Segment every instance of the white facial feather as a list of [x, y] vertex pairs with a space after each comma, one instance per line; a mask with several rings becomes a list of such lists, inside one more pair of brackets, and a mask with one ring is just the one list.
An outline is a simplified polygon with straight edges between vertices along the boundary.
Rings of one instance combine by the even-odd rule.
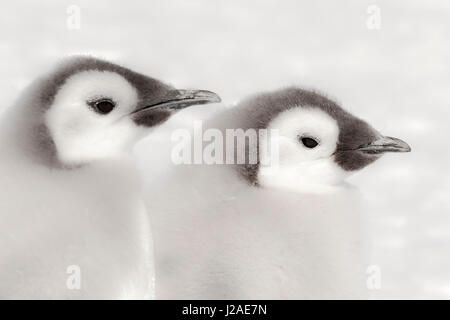
[[[136, 89], [125, 79], [116, 73], [103, 71], [86, 71], [70, 76], [55, 96], [54, 102], [46, 114], [46, 124], [56, 145], [59, 160], [66, 164], [77, 164], [89, 162], [98, 159], [115, 156], [126, 151], [143, 131], [126, 116], [131, 113], [137, 102], [138, 96]], [[108, 114], [104, 115], [97, 113], [86, 102], [100, 98], [107, 98], [113, 100], [117, 106]]]
[[[346, 176], [346, 172], [334, 162], [333, 157], [338, 140], [339, 130], [337, 122], [325, 112], [317, 108], [307, 107], [295, 107], [281, 113], [268, 124], [268, 130], [276, 129], [278, 133], [277, 137], [272, 137], [271, 144], [277, 144], [279, 157], [278, 161], [268, 161], [262, 158], [262, 163], [268, 163], [267, 167], [261, 164], [258, 174], [258, 181], [262, 187], [269, 187], [292, 190], [290, 191], [321, 193], [334, 190]], [[301, 137], [311, 138], [319, 143], [315, 148], [308, 148], [302, 144]], [[268, 143], [262, 139], [260, 143]], [[261, 153], [261, 157], [267, 156]]]

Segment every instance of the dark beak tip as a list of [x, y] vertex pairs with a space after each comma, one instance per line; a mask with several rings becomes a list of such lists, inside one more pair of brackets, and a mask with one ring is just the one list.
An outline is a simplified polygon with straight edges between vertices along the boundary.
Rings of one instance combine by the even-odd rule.
[[390, 139], [392, 141], [393, 145], [397, 150], [398, 148], [398, 152], [411, 152], [411, 148], [409, 144], [408, 144], [404, 141], [400, 139], [392, 137], [386, 137], [386, 139]]
[[178, 103], [182, 104], [186, 106], [202, 104], [216, 103], [221, 102], [220, 96], [214, 92], [206, 90], [186, 90], [178, 89], [180, 90], [175, 90], [168, 95], [172, 98], [174, 104]]
[[408, 145], [404, 150], [403, 152], [411, 152], [412, 150], [410, 146]]
[[214, 92], [206, 90], [193, 90], [191, 91], [186, 91], [188, 92], [192, 92], [190, 98], [193, 99], [200, 101], [204, 103], [218, 103], [222, 101], [219, 95]]
[[210, 101], [213, 103], [218, 103], [222, 102], [222, 100], [219, 95], [215, 94], [215, 98], [212, 100]]

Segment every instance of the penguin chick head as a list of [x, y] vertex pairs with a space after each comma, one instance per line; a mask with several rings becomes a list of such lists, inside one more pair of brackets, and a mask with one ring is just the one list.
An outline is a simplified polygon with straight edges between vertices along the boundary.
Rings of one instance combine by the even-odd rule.
[[299, 190], [319, 190], [335, 186], [342, 182], [348, 174], [363, 168], [377, 160], [386, 152], [407, 152], [411, 149], [406, 143], [399, 139], [383, 136], [364, 121], [343, 110], [339, 105], [318, 93], [295, 88], [286, 89], [260, 95], [244, 102], [242, 106], [246, 115], [247, 128], [266, 129], [275, 129], [276, 134], [270, 138], [259, 138], [259, 152], [263, 142], [268, 150], [275, 142], [278, 152], [276, 161], [265, 158], [273, 155], [268, 152], [258, 154], [259, 161], [257, 165], [246, 165], [243, 169], [244, 174], [251, 183], [263, 186], [278, 187]]
[[202, 90], [179, 90], [152, 78], [140, 74], [112, 63], [88, 57], [75, 57], [63, 64], [54, 72], [46, 78], [40, 81], [38, 104], [42, 112], [42, 123], [47, 134], [44, 139], [49, 139], [51, 143], [41, 141], [40, 145], [52, 146], [55, 160], [64, 166], [77, 166], [97, 160], [116, 156], [130, 149], [132, 145], [152, 128], [162, 123], [179, 110], [192, 105], [217, 102], [221, 99], [214, 93]]

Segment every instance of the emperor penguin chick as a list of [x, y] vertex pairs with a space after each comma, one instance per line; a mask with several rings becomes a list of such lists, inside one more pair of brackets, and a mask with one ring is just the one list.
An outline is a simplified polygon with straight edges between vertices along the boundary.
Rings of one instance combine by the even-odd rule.
[[[368, 124], [345, 111], [334, 102], [317, 93], [296, 88], [289, 88], [255, 96], [213, 117], [204, 125], [203, 150], [221, 136], [227, 140], [215, 145], [223, 146], [224, 154], [234, 153], [233, 158], [241, 151], [246, 155], [245, 162], [225, 165], [220, 164], [184, 165], [172, 166], [157, 179], [154, 175], [146, 176], [145, 200], [152, 209], [157, 273], [156, 291], [158, 298], [198, 299], [330, 299], [363, 298], [367, 296], [365, 274], [367, 266], [364, 261], [364, 233], [357, 192], [343, 182], [349, 174], [363, 168], [377, 160], [385, 152], [410, 152], [409, 146], [399, 139], [383, 136]], [[228, 132], [235, 134], [236, 142], [230, 144]], [[266, 128], [270, 137], [257, 134]], [[257, 137], [256, 143], [249, 143], [252, 136]], [[261, 152], [276, 148], [278, 152]], [[172, 151], [166, 151], [166, 161]], [[251, 162], [252, 154], [256, 160]]]
[[52, 72], [34, 82], [23, 94], [14, 106], [6, 111], [1, 119], [0, 145], [2, 152], [0, 163], [1, 180], [0, 189], [0, 298], [31, 299], [92, 299], [149, 298], [153, 296], [154, 268], [152, 240], [148, 216], [142, 201], [138, 175], [128, 153], [134, 143], [179, 110], [192, 105], [219, 101], [218, 96], [208, 91], [178, 90], [161, 82], [112, 63], [89, 57], [73, 57], [62, 63]]

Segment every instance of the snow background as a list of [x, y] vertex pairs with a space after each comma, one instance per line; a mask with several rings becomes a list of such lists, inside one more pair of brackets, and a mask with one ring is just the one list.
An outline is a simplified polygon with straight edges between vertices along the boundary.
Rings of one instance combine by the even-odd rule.
[[[224, 102], [232, 103], [252, 93], [294, 84], [319, 90], [338, 100], [347, 110], [367, 120], [382, 133], [403, 139], [411, 145], [413, 152], [405, 155], [388, 155], [350, 179], [365, 195], [373, 233], [374, 254], [371, 262], [381, 268], [381, 289], [373, 291], [374, 298], [450, 298], [450, 178], [448, 137], [450, 133], [449, 120], [450, 88], [450, 3], [446, 1], [314, 1], [224, 0], [108, 1], [45, 1], [11, 1], [2, 4], [0, 38], [0, 101], [2, 108], [9, 106], [29, 82], [63, 56], [76, 53], [89, 53], [121, 63], [130, 68], [182, 87], [209, 89], [220, 94]], [[73, 31], [67, 28], [67, 7], [73, 3], [81, 8], [81, 28]], [[381, 10], [381, 30], [369, 30], [366, 26], [368, 5], [377, 5]], [[180, 114], [164, 126], [173, 127], [195, 109]], [[138, 147], [145, 148], [145, 142]]]

